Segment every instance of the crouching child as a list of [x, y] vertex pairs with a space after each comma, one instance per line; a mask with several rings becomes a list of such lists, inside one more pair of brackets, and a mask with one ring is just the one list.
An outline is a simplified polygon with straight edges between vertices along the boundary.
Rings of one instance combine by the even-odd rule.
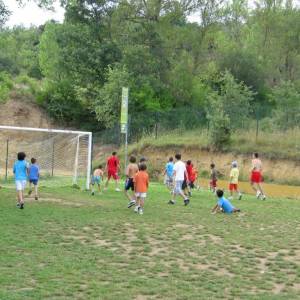
[[216, 195], [218, 199], [218, 201], [217, 203], [212, 210], [213, 215], [214, 214], [218, 212], [229, 213], [241, 212], [240, 211], [240, 209], [234, 207], [229, 200], [224, 197], [224, 193], [222, 190], [219, 189], [216, 191]]

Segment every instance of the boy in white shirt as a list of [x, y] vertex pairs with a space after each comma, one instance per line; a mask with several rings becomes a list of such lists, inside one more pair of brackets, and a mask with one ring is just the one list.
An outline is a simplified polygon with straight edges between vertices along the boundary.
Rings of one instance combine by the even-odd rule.
[[181, 154], [177, 154], [175, 155], [176, 163], [175, 161], [173, 172], [174, 170], [174, 185], [173, 196], [172, 200], [169, 201], [168, 204], [175, 204], [175, 201], [176, 195], [180, 195], [184, 200], [184, 204], [186, 207], [189, 203], [191, 201], [187, 198], [182, 189], [182, 185], [184, 181], [185, 177], [186, 178], [188, 182], [188, 176], [185, 163], [181, 160]]

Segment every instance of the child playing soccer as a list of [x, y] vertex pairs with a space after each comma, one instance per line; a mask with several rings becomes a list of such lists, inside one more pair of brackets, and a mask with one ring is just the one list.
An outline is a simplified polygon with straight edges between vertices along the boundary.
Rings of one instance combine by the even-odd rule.
[[120, 170], [120, 163], [116, 152], [113, 152], [111, 156], [107, 159], [106, 169], [105, 169], [107, 172], [107, 180], [105, 185], [105, 189], [107, 189], [109, 181], [111, 181], [110, 180], [112, 176], [115, 181], [115, 191], [116, 191], [120, 192], [119, 185], [119, 178], [118, 173]]
[[175, 204], [175, 201], [176, 195], [180, 195], [184, 200], [184, 205], [186, 206], [188, 205], [190, 201], [184, 193], [182, 187], [185, 179], [186, 177], [187, 182], [186, 182], [188, 185], [188, 176], [185, 163], [181, 160], [181, 154], [176, 154], [175, 157], [176, 161], [174, 165], [174, 187], [172, 200], [169, 201], [168, 204]]
[[233, 162], [232, 163], [232, 167], [230, 173], [230, 181], [229, 185], [230, 197], [229, 199], [232, 199], [233, 197], [233, 191], [235, 191], [238, 195], [238, 199], [241, 200], [242, 196], [242, 195], [238, 188], [239, 168], [238, 170], [237, 162], [235, 161]]
[[24, 152], [19, 152], [17, 155], [17, 160], [14, 164], [13, 168], [13, 172], [15, 177], [15, 181], [17, 193], [18, 202], [17, 205], [20, 209], [24, 209], [24, 191], [26, 186], [28, 171], [28, 164], [25, 159], [26, 155]]
[[240, 212], [240, 209], [235, 208], [230, 202], [231, 201], [227, 200], [224, 196], [224, 192], [222, 190], [218, 189], [216, 192], [217, 198], [218, 196], [218, 201], [217, 203], [212, 210], [213, 215], [214, 214], [218, 212], [231, 213]]
[[170, 157], [168, 162], [165, 167], [164, 173], [162, 174], [166, 177], [165, 178], [164, 182], [168, 189], [171, 191], [173, 187], [173, 178], [174, 168], [173, 157]]
[[191, 190], [195, 188], [195, 184], [194, 183], [196, 179], [196, 172], [193, 165], [191, 160], [188, 160], [186, 164], [186, 168], [188, 176], [188, 180], [189, 184], [187, 186], [188, 191], [188, 195], [191, 196]]
[[258, 153], [254, 153], [253, 155], [251, 173], [251, 185], [253, 189], [256, 193], [256, 197], [261, 199], [265, 201], [266, 197], [264, 193], [261, 185], [262, 179], [262, 163], [259, 157]]
[[35, 158], [31, 158], [31, 165], [30, 165], [28, 174], [29, 180], [29, 193], [27, 194], [31, 195], [32, 191], [32, 183], [34, 187], [34, 192], [35, 200], [38, 200], [38, 184], [40, 173], [40, 169]]
[[101, 181], [103, 180], [103, 176], [104, 174], [102, 165], [99, 165], [94, 171], [92, 178], [92, 183], [91, 181], [92, 189], [92, 193], [91, 193], [94, 197], [95, 192], [94, 187], [96, 183], [98, 187], [98, 191], [100, 194], [101, 190]]
[[215, 165], [213, 162], [210, 166], [211, 170], [210, 177], [210, 190], [214, 193], [215, 193], [217, 185], [217, 170], [215, 169]]
[[[129, 200], [128, 207], [129, 208], [135, 205], [136, 204], [136, 200], [134, 190], [134, 177], [139, 170], [138, 166], [136, 162], [136, 157], [132, 156], [131, 156], [129, 160], [130, 162], [127, 167], [126, 170], [125, 192], [125, 195], [128, 199]], [[130, 190], [134, 193], [130, 196], [128, 192]]]
[[135, 211], [136, 212], [142, 215], [144, 210], [144, 205], [147, 194], [147, 192], [149, 185], [149, 177], [146, 171], [147, 167], [145, 163], [141, 163], [139, 169], [139, 171], [135, 174], [134, 179], [134, 185], [136, 200], [137, 201]]

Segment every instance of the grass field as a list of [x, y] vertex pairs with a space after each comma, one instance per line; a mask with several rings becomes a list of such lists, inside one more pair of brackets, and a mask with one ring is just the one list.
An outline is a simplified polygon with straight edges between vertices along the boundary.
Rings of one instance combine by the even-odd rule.
[[42, 188], [41, 199], [37, 201], [27, 199], [25, 210], [20, 210], [15, 207], [15, 198], [14, 189], [0, 189], [0, 299], [139, 299], [300, 299], [300, 204], [298, 200], [284, 199], [269, 199], [263, 202], [247, 195], [242, 201], [234, 200], [234, 204], [243, 210], [239, 215], [210, 215], [210, 208], [215, 204], [215, 199], [209, 192], [201, 191], [195, 192], [188, 207], [184, 207], [180, 200], [175, 206], [168, 206], [169, 195], [161, 185], [152, 183], [143, 216], [137, 215], [127, 208], [127, 202], [121, 193], [111, 191], [92, 197], [86, 192], [79, 191], [68, 187]]

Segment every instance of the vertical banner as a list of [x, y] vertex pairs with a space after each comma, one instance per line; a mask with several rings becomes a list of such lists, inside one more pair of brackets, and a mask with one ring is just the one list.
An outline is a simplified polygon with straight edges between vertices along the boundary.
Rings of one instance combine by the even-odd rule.
[[121, 121], [120, 119], [121, 127], [121, 133], [125, 134], [125, 151], [124, 168], [124, 172], [126, 172], [127, 161], [128, 151], [128, 88], [124, 87], [122, 89], [121, 109]]
[[124, 87], [122, 89], [121, 112], [121, 133], [127, 134], [128, 126], [128, 88]]

